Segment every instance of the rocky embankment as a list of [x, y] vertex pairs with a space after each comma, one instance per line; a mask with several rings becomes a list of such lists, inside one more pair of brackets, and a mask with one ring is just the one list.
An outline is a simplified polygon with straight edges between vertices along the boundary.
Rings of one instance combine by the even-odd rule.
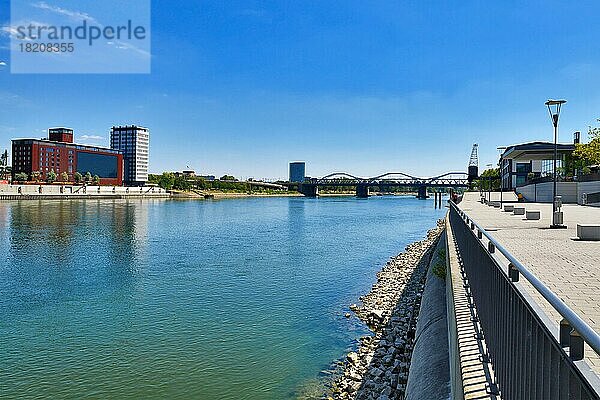
[[378, 279], [368, 294], [360, 298], [362, 305], [358, 306], [354, 304], [349, 308], [373, 331], [373, 335], [360, 337], [360, 345], [357, 351], [349, 353], [340, 373], [331, 386], [331, 396], [336, 399], [404, 399], [418, 314], [427, 271], [430, 260], [444, 226], [443, 221], [438, 221], [436, 228], [429, 230], [426, 239], [410, 244], [403, 253], [391, 258], [377, 275]]

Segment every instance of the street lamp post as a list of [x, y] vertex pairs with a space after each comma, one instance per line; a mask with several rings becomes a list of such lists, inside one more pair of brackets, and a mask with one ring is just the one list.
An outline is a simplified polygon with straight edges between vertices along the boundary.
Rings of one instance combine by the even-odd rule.
[[[490, 170], [488, 177], [488, 205], [491, 201], [491, 193], [492, 179], [491, 172]], [[494, 166], [491, 164], [487, 164], [486, 167], [491, 170], [491, 168]]]
[[500, 184], [500, 209], [503, 210], [503, 185], [504, 187], [503, 180], [503, 160], [502, 156], [504, 152], [506, 149], [506, 147], [499, 147], [496, 149], [500, 151], [500, 166], [499, 170]]
[[554, 146], [553, 169], [553, 208], [551, 228], [567, 228], [563, 223], [563, 215], [560, 209], [561, 205], [556, 193], [557, 191], [557, 173], [558, 143], [558, 129], [559, 117], [562, 105], [567, 102], [564, 100], [556, 100], [548, 99], [545, 104], [547, 106], [554, 129]]

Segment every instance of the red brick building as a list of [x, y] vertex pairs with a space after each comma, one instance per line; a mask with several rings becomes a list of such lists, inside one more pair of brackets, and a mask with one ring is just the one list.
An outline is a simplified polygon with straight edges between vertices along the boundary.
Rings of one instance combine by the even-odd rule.
[[32, 181], [32, 172], [40, 172], [40, 181], [46, 181], [49, 171], [54, 171], [57, 176], [57, 181], [62, 181], [61, 176], [63, 172], [67, 173], [69, 182], [74, 182], [74, 175], [76, 171], [83, 175], [89, 172], [92, 176], [99, 175], [101, 185], [116, 185], [121, 186], [123, 182], [123, 155], [117, 150], [95, 146], [81, 145], [73, 143], [73, 130], [66, 128], [51, 128], [48, 135], [49, 139], [18, 139], [12, 140], [12, 177], [15, 181], [15, 175], [25, 172]]

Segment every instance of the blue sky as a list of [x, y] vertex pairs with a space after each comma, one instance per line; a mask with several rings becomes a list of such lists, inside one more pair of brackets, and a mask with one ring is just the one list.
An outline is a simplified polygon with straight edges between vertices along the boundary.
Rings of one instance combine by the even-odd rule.
[[[497, 160], [496, 146], [531, 140], [551, 140], [552, 132], [544, 101], [551, 97], [568, 99], [561, 117], [561, 141], [570, 141], [574, 130], [584, 131], [600, 117], [600, 32], [597, 28], [600, 2], [531, 1], [525, 2], [342, 1], [152, 1], [152, 74], [120, 74], [10, 75], [9, 37], [0, 35], [0, 148], [9, 147], [11, 137], [40, 137], [48, 126], [72, 126], [81, 142], [108, 144], [108, 129], [114, 124], [137, 123], [151, 128], [151, 171], [179, 170], [189, 166], [203, 173], [219, 174], [230, 173], [239, 177], [272, 178], [286, 177], [288, 160], [306, 160], [308, 175], [321, 176], [338, 170], [368, 177], [393, 170], [426, 176], [453, 170], [465, 170], [472, 143], [480, 143], [480, 167]], [[0, 24], [9, 25], [9, 1], [0, 0]], [[46, 0], [49, 5], [61, 5], [60, 1]]]

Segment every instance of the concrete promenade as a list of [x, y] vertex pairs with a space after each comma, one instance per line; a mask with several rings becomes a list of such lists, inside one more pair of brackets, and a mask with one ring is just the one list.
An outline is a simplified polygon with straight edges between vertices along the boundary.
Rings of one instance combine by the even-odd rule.
[[[496, 208], [479, 203], [479, 193], [465, 193], [459, 207], [506, 248], [513, 255], [542, 281], [597, 332], [600, 332], [600, 242], [571, 240], [576, 236], [576, 223], [600, 224], [600, 208], [596, 208], [569, 204], [563, 206], [564, 220], [569, 229], [548, 229], [551, 221], [552, 205], [537, 203], [518, 203], [528, 210], [541, 210], [541, 220], [524, 220], [525, 216], [504, 212]], [[556, 326], [557, 332], [560, 316], [525, 280], [521, 279], [531, 296]], [[585, 351], [585, 359], [593, 370], [600, 375], [600, 357], [586, 346]]]

